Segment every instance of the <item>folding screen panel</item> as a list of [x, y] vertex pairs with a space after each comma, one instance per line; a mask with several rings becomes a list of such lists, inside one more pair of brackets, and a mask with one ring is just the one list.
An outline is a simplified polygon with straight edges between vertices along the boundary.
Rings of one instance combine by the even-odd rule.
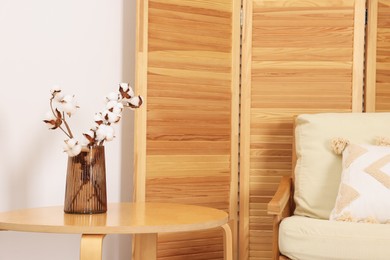
[[291, 175], [292, 128], [293, 116], [302, 113], [347, 111], [362, 112], [364, 30], [365, 0], [244, 0], [244, 14], [241, 103], [240, 210], [240, 234], [239, 238], [240, 260], [272, 259], [272, 220], [267, 215], [267, 204], [276, 190], [281, 176]]
[[[209, 206], [229, 212], [233, 230], [237, 230], [238, 136], [239, 94], [240, 0], [138, 0], [137, 75], [136, 89], [146, 99], [145, 106], [136, 115], [136, 130], [135, 201], [162, 202], [174, 202]], [[160, 235], [158, 239], [158, 259], [180, 260], [223, 259], [222, 230], [213, 230], [188, 234]], [[142, 250], [135, 245], [135, 250]]]
[[368, 19], [367, 32], [366, 69], [366, 111], [371, 112], [390, 111], [390, 0], [370, 0], [368, 3]]

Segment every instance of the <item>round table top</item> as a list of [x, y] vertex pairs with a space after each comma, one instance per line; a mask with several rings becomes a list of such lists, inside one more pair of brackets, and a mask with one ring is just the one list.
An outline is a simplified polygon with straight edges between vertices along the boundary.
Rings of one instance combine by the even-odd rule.
[[62, 206], [25, 209], [17, 210], [6, 212], [0, 212], [0, 230], [6, 230], [32, 232], [65, 233], [96, 234], [130, 234], [153, 233], [175, 232], [200, 230], [218, 227], [224, 225], [228, 220], [228, 214], [224, 211], [208, 207], [168, 203], [151, 203], [113, 203], [108, 205], [107, 213], [97, 214], [65, 214]]

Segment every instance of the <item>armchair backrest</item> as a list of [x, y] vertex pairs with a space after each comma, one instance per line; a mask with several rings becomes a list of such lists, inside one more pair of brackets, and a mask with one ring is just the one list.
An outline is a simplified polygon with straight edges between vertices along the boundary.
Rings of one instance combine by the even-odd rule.
[[322, 113], [320, 114], [303, 114], [296, 117], [294, 137], [295, 154], [296, 160], [294, 174], [295, 183], [294, 199], [296, 206], [294, 214], [304, 216], [323, 219], [328, 219], [331, 211], [334, 206], [339, 186], [342, 169], [341, 166], [341, 156], [334, 153], [331, 147], [331, 140], [338, 137], [342, 137], [349, 140], [351, 143], [368, 144], [374, 145], [377, 137], [386, 137], [390, 138], [390, 113]]

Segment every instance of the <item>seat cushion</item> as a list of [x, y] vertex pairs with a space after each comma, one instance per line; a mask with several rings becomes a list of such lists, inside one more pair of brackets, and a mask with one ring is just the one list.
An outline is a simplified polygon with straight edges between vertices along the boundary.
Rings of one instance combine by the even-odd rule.
[[390, 137], [390, 113], [323, 113], [319, 114], [303, 114], [297, 117], [295, 131], [295, 142], [297, 161], [295, 169], [295, 189], [294, 198], [296, 205], [295, 215], [307, 216], [315, 218], [325, 219], [329, 219], [330, 213], [335, 204], [339, 186], [342, 171], [341, 156], [335, 154], [331, 147], [331, 140], [337, 137], [341, 137], [347, 139], [352, 143], [365, 144], [374, 144], [377, 137]]
[[292, 259], [307, 260], [322, 260], [338, 260], [359, 260], [376, 259], [374, 260], [389, 259], [390, 253], [390, 225], [386, 224], [374, 224], [360, 223], [342, 222], [316, 219], [300, 216], [293, 216], [284, 219], [280, 224], [279, 235], [279, 242], [280, 252], [284, 255]]

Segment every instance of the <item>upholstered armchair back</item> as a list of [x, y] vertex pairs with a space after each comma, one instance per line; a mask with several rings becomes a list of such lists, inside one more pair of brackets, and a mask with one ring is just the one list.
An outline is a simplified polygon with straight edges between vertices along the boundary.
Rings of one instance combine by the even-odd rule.
[[294, 175], [295, 181], [295, 186], [294, 199], [296, 206], [294, 214], [304, 216], [322, 219], [328, 219], [331, 211], [334, 206], [338, 191], [342, 169], [341, 166], [341, 156], [335, 154], [331, 147], [331, 142], [333, 138], [341, 137], [349, 140], [350, 142], [364, 144], [375, 144], [377, 137], [386, 137], [390, 138], [390, 113], [323, 113], [321, 114], [307, 114], [299, 115], [296, 119], [295, 136], [296, 158], [297, 158]]

